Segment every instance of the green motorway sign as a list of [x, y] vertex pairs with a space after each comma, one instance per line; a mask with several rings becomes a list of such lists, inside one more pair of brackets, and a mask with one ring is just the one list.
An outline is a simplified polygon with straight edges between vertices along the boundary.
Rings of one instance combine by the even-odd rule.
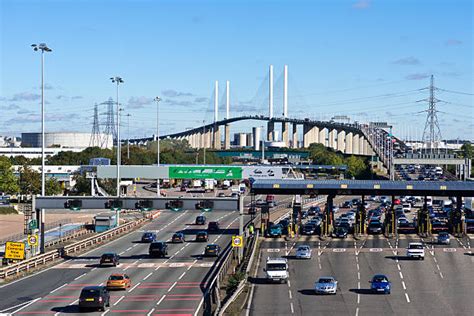
[[172, 179], [242, 179], [242, 167], [214, 167], [210, 166], [202, 167], [174, 166], [169, 168], [169, 178]]

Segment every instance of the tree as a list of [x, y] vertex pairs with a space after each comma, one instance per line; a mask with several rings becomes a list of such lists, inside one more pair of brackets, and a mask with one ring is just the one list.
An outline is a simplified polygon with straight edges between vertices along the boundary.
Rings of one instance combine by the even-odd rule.
[[75, 184], [72, 190], [73, 190], [74, 194], [79, 195], [90, 195], [91, 193], [91, 181], [84, 176], [79, 173], [78, 173], [73, 176], [73, 180], [75, 181]]
[[41, 176], [39, 172], [34, 171], [31, 167], [27, 165], [23, 165], [20, 169], [19, 173], [20, 173], [19, 181], [20, 191], [23, 194], [37, 194], [41, 193]]
[[349, 177], [358, 179], [364, 176], [364, 174], [366, 171], [367, 167], [363, 158], [358, 157], [354, 156], [351, 156], [346, 159], [346, 163], [348, 167], [348, 169], [347, 173]]
[[60, 184], [55, 178], [50, 178], [45, 181], [45, 191], [46, 195], [50, 196], [53, 195], [57, 195], [63, 192]]
[[468, 158], [470, 159], [474, 158], [474, 147], [471, 143], [467, 142], [468, 143], [464, 143], [461, 148], [461, 154], [464, 158]]
[[18, 193], [19, 189], [18, 180], [14, 174], [12, 169], [12, 165], [9, 159], [4, 156], [0, 156], [0, 192], [10, 194], [14, 194]]

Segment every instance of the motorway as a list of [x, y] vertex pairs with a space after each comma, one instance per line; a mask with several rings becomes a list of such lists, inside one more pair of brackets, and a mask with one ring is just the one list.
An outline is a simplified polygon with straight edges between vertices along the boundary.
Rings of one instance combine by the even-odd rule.
[[[200, 211], [185, 211], [179, 212], [163, 211], [158, 218], [134, 232], [34, 275], [0, 287], [0, 313], [9, 313], [13, 315], [74, 314], [78, 312], [78, 298], [82, 287], [90, 285], [103, 285], [111, 273], [124, 272], [131, 277], [132, 287], [124, 291], [111, 291], [111, 306], [104, 312], [95, 312], [90, 314], [125, 315], [164, 315], [168, 314], [195, 315], [203, 303], [202, 289], [216, 259], [202, 258], [202, 254], [207, 243], [198, 243], [193, 241], [196, 231], [205, 230], [208, 226], [194, 226], [194, 220]], [[169, 240], [174, 232], [183, 231], [189, 241], [182, 244], [170, 244], [167, 259], [148, 258], [148, 244], [139, 243], [143, 231], [156, 231], [158, 240]], [[210, 236], [209, 243], [215, 242], [223, 248], [228, 245], [232, 234], [238, 233], [238, 211], [213, 211], [206, 214], [208, 221], [218, 220], [221, 225], [221, 232]], [[120, 253], [121, 263], [118, 267], [102, 268], [97, 265], [101, 254], [110, 251]]]
[[[288, 242], [281, 238], [275, 239], [266, 239], [262, 244], [259, 256], [257, 276], [251, 280], [254, 285], [254, 294], [249, 313], [251, 315], [408, 315], [471, 315], [474, 308], [474, 302], [472, 298], [474, 279], [473, 267], [474, 259], [471, 249], [471, 239], [467, 237], [460, 239], [452, 238], [450, 245], [437, 245], [428, 240], [422, 240], [425, 244], [426, 257], [424, 261], [408, 260], [405, 256], [405, 249], [409, 242], [421, 241], [417, 235], [402, 235], [398, 238], [388, 239], [380, 235], [370, 236], [355, 241], [351, 236], [345, 239], [331, 239], [321, 240], [315, 236], [304, 236], [293, 242]], [[273, 257], [286, 256], [289, 262], [289, 282], [285, 284], [267, 284], [263, 270], [267, 256]], [[314, 282], [321, 276], [333, 276], [339, 281], [337, 294], [331, 296], [315, 295], [313, 291]], [[371, 293], [368, 281], [377, 273], [386, 274], [392, 283], [392, 293], [388, 295], [375, 295]], [[313, 249], [311, 260], [296, 260], [294, 249], [301, 244], [308, 244]]]

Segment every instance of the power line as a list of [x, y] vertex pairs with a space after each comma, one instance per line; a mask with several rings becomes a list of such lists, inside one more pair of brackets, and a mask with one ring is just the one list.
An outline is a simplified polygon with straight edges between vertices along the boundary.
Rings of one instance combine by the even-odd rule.
[[431, 74], [430, 87], [429, 86], [430, 95], [428, 100], [429, 106], [426, 112], [428, 113], [425, 124], [423, 135], [423, 141], [428, 149], [429, 148], [431, 153], [433, 153], [433, 149], [437, 149], [442, 139], [441, 136], [441, 132], [438, 121], [437, 114], [436, 104], [439, 100], [435, 98], [434, 92], [436, 88], [434, 86], [434, 76]]
[[474, 96], [474, 94], [472, 93], [463, 92], [450, 90], [438, 88], [439, 91], [443, 91], [445, 92], [457, 94], [466, 95]]
[[98, 115], [98, 107], [97, 102], [94, 106], [94, 111], [93, 124], [89, 146], [90, 147], [101, 147], [100, 130]]

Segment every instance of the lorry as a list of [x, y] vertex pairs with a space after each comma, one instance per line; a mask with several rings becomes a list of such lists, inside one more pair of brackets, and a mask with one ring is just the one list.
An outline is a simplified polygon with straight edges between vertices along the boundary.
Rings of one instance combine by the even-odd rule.
[[203, 185], [202, 184], [201, 180], [193, 180], [192, 183], [192, 187], [195, 188], [199, 188]]
[[266, 261], [266, 265], [264, 269], [266, 276], [266, 280], [269, 282], [276, 282], [287, 283], [288, 279], [288, 264], [287, 259], [279, 257], [280, 258], [272, 258], [268, 257]]
[[215, 188], [215, 180], [213, 179], [205, 179], [204, 184], [205, 182], [205, 191], [208, 192], [213, 192]]
[[229, 189], [231, 186], [231, 182], [228, 180], [224, 180], [222, 184], [222, 189], [225, 190]]

